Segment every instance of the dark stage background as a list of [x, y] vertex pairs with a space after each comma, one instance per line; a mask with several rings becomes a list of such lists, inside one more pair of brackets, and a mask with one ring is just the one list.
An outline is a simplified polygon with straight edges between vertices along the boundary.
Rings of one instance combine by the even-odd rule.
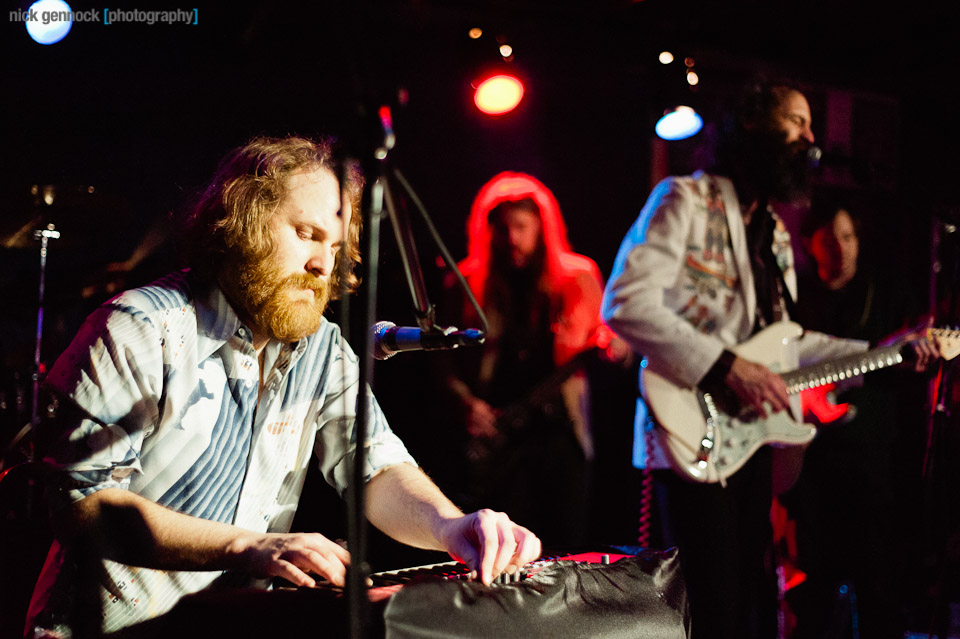
[[[4, 103], [0, 227], [7, 248], [0, 249], [0, 344], [5, 399], [0, 442], [6, 442], [26, 421], [14, 401], [32, 371], [39, 271], [39, 243], [15, 239], [18, 231], [51, 220], [64, 235], [50, 245], [42, 361], [50, 365], [88, 312], [119, 288], [142, 284], [176, 266], [169, 214], [186, 206], [226, 151], [256, 134], [332, 134], [350, 140], [358, 133], [358, 107], [393, 100], [402, 87], [410, 99], [393, 111], [398, 141], [391, 158], [418, 191], [453, 255], [464, 256], [464, 223], [474, 194], [493, 174], [506, 169], [531, 172], [554, 191], [565, 215], [574, 249], [595, 259], [606, 277], [621, 239], [657, 179], [667, 171], [688, 171], [700, 156], [695, 149], [731, 93], [756, 72], [793, 77], [809, 91], [819, 145], [854, 159], [848, 165], [822, 175], [821, 183], [855, 192], [871, 205], [864, 212], [871, 263], [901, 270], [924, 292], [931, 286], [931, 232], [937, 219], [960, 219], [954, 192], [958, 136], [956, 98], [956, 8], [918, 3], [889, 6], [821, 0], [789, 4], [748, 0], [709, 2], [590, 0], [470, 3], [416, 0], [406, 2], [349, 2], [227, 3], [197, 7], [197, 25], [77, 24], [61, 43], [42, 47], [29, 39], [22, 24], [0, 17]], [[415, 353], [377, 364], [376, 392], [394, 426], [426, 468], [444, 486], [457, 474], [448, 425], [428, 414], [431, 354]], [[633, 371], [601, 371], [608, 412], [600, 434], [609, 453], [608, 477], [597, 480], [595, 537], [629, 544], [636, 507], [621, 484], [637, 480], [629, 461], [633, 402]], [[494, 119], [473, 108], [470, 82], [498, 60], [497, 36], [515, 48], [511, 67], [526, 83], [527, 94], [517, 111]], [[401, 324], [415, 323], [392, 236], [384, 233], [379, 317]], [[709, 126], [690, 142], [654, 143], [653, 124], [666, 107], [683, 101], [701, 110]], [[442, 274], [426, 232], [416, 226], [421, 258], [434, 302]], [[691, 56], [701, 82], [694, 92], [685, 84], [682, 60]], [[324, 530], [333, 525], [325, 509], [301, 514]], [[53, 206], [37, 206], [43, 185], [57, 186]], [[118, 265], [155, 241], [157, 245], [135, 267]], [[399, 550], [387, 547], [378, 566], [404, 563]], [[659, 65], [656, 55], [666, 48], [678, 58], [670, 66]], [[189, 6], [128, 6], [122, 9], [185, 9]], [[485, 30], [479, 41], [466, 36], [472, 26]]]

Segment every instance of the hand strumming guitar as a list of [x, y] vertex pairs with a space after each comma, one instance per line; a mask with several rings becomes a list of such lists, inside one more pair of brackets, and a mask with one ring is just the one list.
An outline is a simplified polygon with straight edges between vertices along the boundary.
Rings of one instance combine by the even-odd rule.
[[762, 419], [767, 417], [766, 403], [773, 412], [779, 412], [783, 410], [789, 410], [789, 402], [786, 384], [783, 379], [765, 366], [736, 356], [724, 380], [729, 387], [738, 397], [742, 405], [752, 407]]
[[470, 436], [475, 437], [488, 438], [492, 438], [497, 436], [499, 432], [497, 426], [498, 413], [489, 403], [476, 397], [472, 396], [464, 401], [465, 407], [467, 414], [467, 430]]

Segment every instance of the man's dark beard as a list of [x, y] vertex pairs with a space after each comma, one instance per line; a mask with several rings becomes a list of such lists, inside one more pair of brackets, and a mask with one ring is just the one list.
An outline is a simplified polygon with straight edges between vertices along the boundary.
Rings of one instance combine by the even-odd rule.
[[490, 257], [490, 269], [506, 277], [520, 273], [534, 273], [537, 277], [542, 273], [545, 262], [546, 249], [542, 238], [538, 243], [537, 247], [525, 266], [519, 267], [514, 265], [509, 248], [492, 243]]
[[782, 131], [761, 131], [753, 135], [742, 148], [740, 173], [743, 181], [749, 185], [755, 196], [761, 199], [772, 199], [783, 202], [795, 202], [809, 197], [811, 176], [811, 170], [807, 156], [810, 145], [807, 141], [802, 140], [789, 144], [784, 141]]
[[527, 265], [522, 267], [518, 267], [514, 265], [508, 248], [495, 245], [491, 246], [491, 262], [486, 284], [486, 301], [503, 311], [512, 303], [513, 296], [509, 291], [525, 289], [531, 292], [537, 289], [544, 271], [546, 250], [542, 240]]

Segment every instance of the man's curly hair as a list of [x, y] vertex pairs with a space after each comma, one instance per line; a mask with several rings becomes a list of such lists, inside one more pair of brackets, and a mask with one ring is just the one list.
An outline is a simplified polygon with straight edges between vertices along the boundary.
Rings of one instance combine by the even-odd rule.
[[206, 278], [215, 278], [226, 256], [239, 254], [254, 260], [264, 259], [273, 252], [275, 242], [268, 222], [289, 192], [289, 178], [294, 174], [322, 169], [328, 170], [339, 180], [346, 176], [345, 192], [351, 215], [343, 245], [337, 254], [335, 268], [331, 276], [330, 296], [336, 300], [342, 292], [353, 292], [360, 283], [354, 270], [360, 260], [359, 243], [362, 215], [360, 211], [363, 179], [358, 167], [347, 163], [335, 153], [333, 144], [327, 140], [317, 141], [299, 137], [256, 137], [243, 146], [233, 150], [222, 159], [212, 180], [203, 191], [188, 216], [185, 234], [185, 250], [188, 263], [193, 273]]

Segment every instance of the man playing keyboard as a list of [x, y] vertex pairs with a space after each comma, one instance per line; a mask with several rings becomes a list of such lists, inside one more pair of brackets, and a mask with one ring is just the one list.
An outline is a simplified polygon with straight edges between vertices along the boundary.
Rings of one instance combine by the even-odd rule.
[[[320, 533], [289, 533], [311, 457], [315, 454], [325, 479], [342, 493], [347, 487], [356, 433], [356, 407], [359, 385], [358, 359], [335, 326], [322, 316], [328, 300], [356, 288], [362, 177], [350, 169], [341, 200], [341, 164], [328, 144], [297, 138], [258, 138], [227, 155], [191, 214], [185, 243], [192, 267], [115, 297], [91, 315], [46, 380], [60, 402], [57, 416], [37, 429], [38, 442], [50, 470], [49, 497], [57, 537], [37, 584], [26, 623], [29, 637], [63, 637], [75, 634], [78, 620], [93, 618], [108, 633], [166, 613], [186, 594], [224, 586], [248, 586], [260, 579], [281, 577], [299, 586], [314, 587], [318, 577], [343, 586], [350, 553]], [[365, 473], [368, 520], [395, 539], [417, 547], [442, 550], [465, 562], [486, 583], [540, 556], [539, 538], [501, 513], [484, 509], [465, 516], [425, 475], [389, 427], [376, 401], [367, 393], [370, 419]]]

